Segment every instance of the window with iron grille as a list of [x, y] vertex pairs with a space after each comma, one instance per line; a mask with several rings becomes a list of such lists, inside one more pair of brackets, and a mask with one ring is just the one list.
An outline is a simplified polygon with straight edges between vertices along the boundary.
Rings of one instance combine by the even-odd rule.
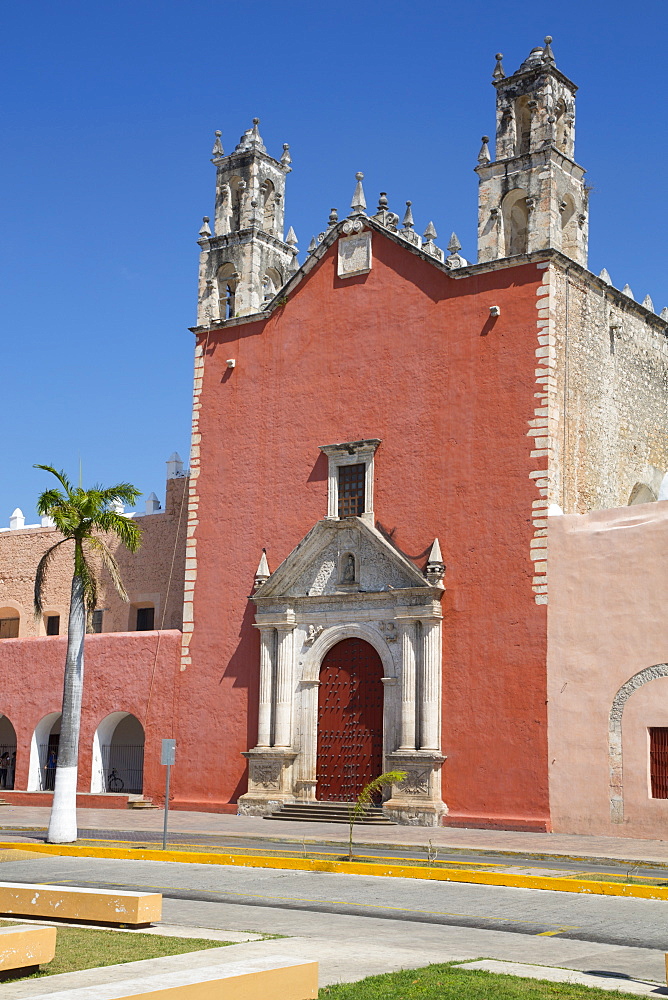
[[101, 633], [102, 631], [104, 609], [95, 609], [92, 614], [92, 620], [91, 624], [93, 633]]
[[649, 727], [651, 796], [655, 798], [668, 799], [668, 727]]
[[60, 625], [60, 615], [49, 615], [46, 619], [46, 632], [47, 636], [59, 635]]
[[361, 516], [365, 509], [365, 488], [366, 464], [340, 466], [338, 472], [338, 517], [343, 518], [353, 516]]

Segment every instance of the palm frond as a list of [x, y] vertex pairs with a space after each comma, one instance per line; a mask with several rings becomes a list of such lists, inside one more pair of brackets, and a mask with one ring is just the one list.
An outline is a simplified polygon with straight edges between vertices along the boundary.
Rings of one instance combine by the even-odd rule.
[[141, 530], [136, 522], [129, 518], [115, 512], [106, 510], [99, 514], [95, 519], [95, 526], [105, 532], [116, 535], [122, 543], [129, 551], [134, 552], [138, 549], [141, 543]]
[[86, 541], [87, 545], [95, 551], [100, 553], [103, 564], [108, 571], [117, 592], [124, 602], [129, 602], [129, 598], [121, 578], [120, 569], [114, 556], [104, 541], [94, 536], [90, 536]]
[[50, 547], [40, 560], [36, 571], [34, 589], [34, 609], [35, 617], [39, 617], [43, 611], [43, 593], [49, 566], [57, 547], [72, 539], [64, 538]]
[[63, 470], [59, 471], [52, 466], [39, 464], [35, 464], [33, 467], [49, 472], [55, 476], [58, 479], [68, 495], [71, 495], [73, 488], [71, 483]]
[[99, 490], [104, 503], [109, 504], [120, 501], [128, 505], [134, 505], [137, 498], [141, 495], [141, 491], [129, 483], [120, 483], [116, 485], [105, 489], [95, 488]]

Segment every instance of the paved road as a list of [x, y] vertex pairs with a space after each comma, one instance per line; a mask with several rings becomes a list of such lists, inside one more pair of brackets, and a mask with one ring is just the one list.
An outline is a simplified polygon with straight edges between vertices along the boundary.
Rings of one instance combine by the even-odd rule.
[[568, 939], [664, 950], [668, 942], [668, 902], [500, 887], [366, 876], [161, 862], [37, 856], [34, 860], [3, 863], [1, 871], [4, 881], [45, 881], [105, 887], [122, 887], [161, 891], [166, 898], [276, 910], [372, 917], [383, 920], [498, 930], [529, 935], [557, 935]]

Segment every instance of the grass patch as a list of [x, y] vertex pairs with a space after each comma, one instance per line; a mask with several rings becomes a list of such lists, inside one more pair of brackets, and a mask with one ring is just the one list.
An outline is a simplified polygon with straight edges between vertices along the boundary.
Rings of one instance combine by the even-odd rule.
[[[583, 986], [528, 979], [476, 970], [465, 971], [448, 964], [435, 964], [427, 967], [374, 976], [355, 983], [334, 985], [320, 989], [319, 1000], [491, 1000], [550, 1000], [611, 1000], [611, 991]], [[631, 998], [631, 994], [614, 992], [614, 998]]]
[[[58, 926], [55, 958], [51, 962], [42, 966], [40, 971], [12, 982], [107, 966], [226, 946], [229, 942], [195, 938], [181, 938], [138, 933], [127, 933], [104, 929]], [[7, 925], [13, 922], [2, 920], [2, 924]]]

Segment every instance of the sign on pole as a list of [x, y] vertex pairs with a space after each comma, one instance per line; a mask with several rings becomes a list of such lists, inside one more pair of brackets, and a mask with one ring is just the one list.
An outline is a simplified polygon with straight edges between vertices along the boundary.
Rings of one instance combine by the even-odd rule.
[[171, 767], [175, 764], [176, 739], [162, 739], [161, 744], [161, 764], [166, 766], [166, 784], [163, 831], [163, 850], [166, 850], [167, 840], [168, 817], [169, 805]]

